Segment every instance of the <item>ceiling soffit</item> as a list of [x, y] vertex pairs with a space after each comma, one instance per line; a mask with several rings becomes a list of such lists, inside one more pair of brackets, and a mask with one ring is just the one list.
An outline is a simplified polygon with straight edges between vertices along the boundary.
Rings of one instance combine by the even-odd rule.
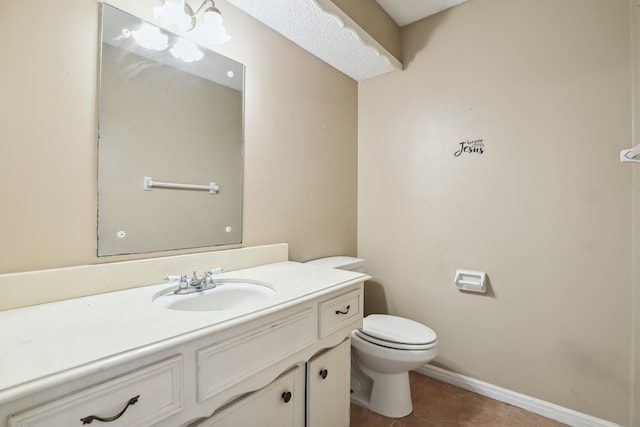
[[232, 4], [343, 73], [355, 80], [360, 81], [393, 71], [402, 69], [402, 64], [379, 43], [330, 0], [271, 0], [267, 1], [245, 0], [227, 0]]

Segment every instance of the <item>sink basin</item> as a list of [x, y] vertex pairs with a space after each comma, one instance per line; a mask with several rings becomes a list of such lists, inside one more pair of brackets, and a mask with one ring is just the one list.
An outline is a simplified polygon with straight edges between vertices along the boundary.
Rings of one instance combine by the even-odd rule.
[[214, 288], [194, 293], [178, 295], [173, 292], [166, 293], [157, 297], [153, 300], [153, 304], [173, 310], [192, 311], [219, 311], [226, 310], [260, 302], [265, 300], [272, 296], [275, 292], [272, 288], [265, 284], [257, 281], [224, 279], [219, 280], [215, 280], [216, 287]]

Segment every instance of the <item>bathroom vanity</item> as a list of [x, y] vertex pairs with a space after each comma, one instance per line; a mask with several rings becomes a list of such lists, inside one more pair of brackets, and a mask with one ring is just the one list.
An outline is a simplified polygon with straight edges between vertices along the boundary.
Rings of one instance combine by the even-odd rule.
[[0, 376], [0, 426], [69, 426], [86, 424], [121, 426], [243, 426], [349, 426], [350, 331], [362, 325], [364, 274], [285, 261], [222, 273], [221, 278], [260, 281], [276, 291], [267, 299], [223, 310], [183, 311], [158, 306], [152, 302], [171, 288], [165, 283], [0, 312], [1, 367]]

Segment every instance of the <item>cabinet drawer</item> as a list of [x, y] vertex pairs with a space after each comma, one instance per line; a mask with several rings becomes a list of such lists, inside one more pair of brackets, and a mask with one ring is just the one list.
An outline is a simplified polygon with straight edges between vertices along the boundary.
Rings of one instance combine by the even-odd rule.
[[212, 345], [197, 352], [198, 374], [198, 400], [202, 401], [286, 358], [290, 355], [313, 344], [315, 336], [313, 324], [312, 310], [308, 309], [299, 313], [265, 325], [238, 337]]
[[320, 303], [319, 308], [319, 337], [323, 338], [340, 329], [361, 318], [363, 313], [362, 304], [362, 290], [356, 290]]
[[88, 424], [103, 424], [97, 419], [86, 418], [93, 416], [106, 418], [113, 417], [123, 412], [121, 416], [109, 424], [109, 426], [134, 426], [147, 427], [182, 410], [183, 361], [180, 355], [159, 363], [154, 364], [93, 387], [75, 393], [43, 405], [12, 415], [9, 419], [9, 427], [23, 427], [70, 426]]

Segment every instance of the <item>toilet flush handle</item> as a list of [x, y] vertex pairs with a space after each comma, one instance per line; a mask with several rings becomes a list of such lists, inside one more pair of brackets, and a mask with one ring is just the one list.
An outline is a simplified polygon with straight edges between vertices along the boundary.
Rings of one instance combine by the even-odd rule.
[[328, 375], [328, 370], [326, 369], [321, 369], [319, 373], [319, 374], [322, 379], [326, 379]]

